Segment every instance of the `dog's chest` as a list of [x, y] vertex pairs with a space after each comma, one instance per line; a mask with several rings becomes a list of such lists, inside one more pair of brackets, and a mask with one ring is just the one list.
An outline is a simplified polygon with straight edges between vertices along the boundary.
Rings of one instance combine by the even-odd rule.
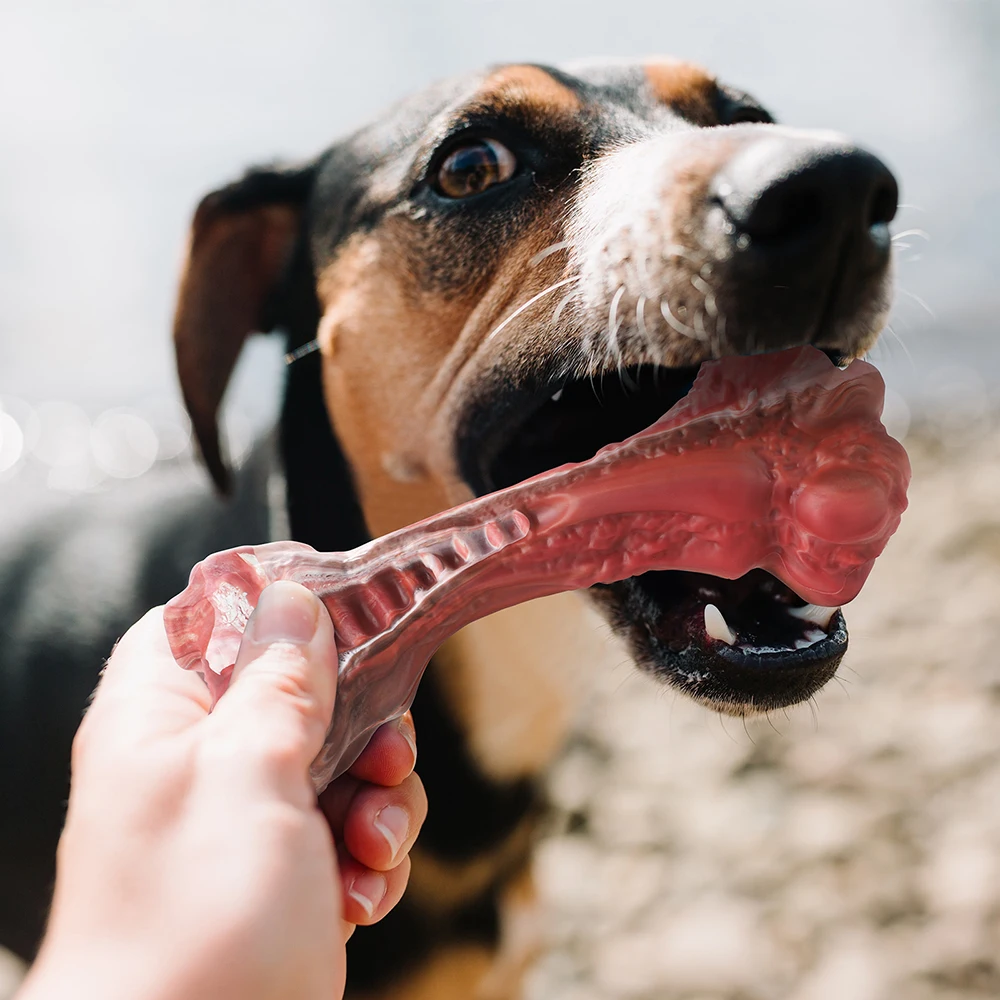
[[462, 728], [470, 751], [484, 773], [496, 781], [507, 781], [540, 773], [554, 757], [565, 740], [596, 664], [602, 659], [606, 628], [580, 593], [564, 593], [511, 608], [468, 626], [445, 644], [435, 658], [440, 682], [452, 713]]

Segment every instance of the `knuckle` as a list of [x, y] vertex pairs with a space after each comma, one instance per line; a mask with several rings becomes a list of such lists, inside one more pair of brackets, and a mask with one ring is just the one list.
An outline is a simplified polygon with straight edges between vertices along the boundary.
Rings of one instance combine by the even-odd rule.
[[252, 695], [255, 699], [270, 702], [277, 698], [307, 716], [319, 715], [320, 706], [310, 672], [310, 665], [301, 652], [293, 647], [277, 646], [271, 648], [260, 662], [254, 664], [254, 669], [239, 680], [236, 687], [243, 683], [248, 695]]
[[261, 746], [259, 754], [262, 761], [283, 772], [301, 769], [308, 766], [309, 761], [308, 742], [300, 731], [282, 729], [276, 733]]
[[307, 734], [302, 727], [269, 721], [265, 722], [253, 717], [242, 717], [238, 723], [213, 728], [202, 742], [202, 758], [207, 767], [219, 773], [268, 773], [285, 775], [302, 771], [308, 767], [309, 757]]
[[258, 818], [261, 830], [261, 835], [267, 838], [271, 844], [288, 851], [300, 846], [308, 839], [312, 831], [306, 813], [283, 802], [270, 802], [266, 810]]
[[243, 714], [249, 719], [258, 719], [280, 714], [290, 713], [295, 719], [311, 722], [319, 718], [319, 706], [308, 690], [298, 681], [282, 672], [277, 674], [259, 674], [242, 678], [240, 682], [245, 684], [240, 696], [245, 703], [246, 710]]

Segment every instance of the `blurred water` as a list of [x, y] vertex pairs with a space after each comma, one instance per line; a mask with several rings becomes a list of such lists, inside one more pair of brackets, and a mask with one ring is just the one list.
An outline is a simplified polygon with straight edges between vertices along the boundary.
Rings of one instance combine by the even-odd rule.
[[[786, 122], [844, 130], [881, 153], [902, 178], [904, 205], [895, 231], [917, 229], [899, 255], [899, 296], [892, 328], [876, 356], [901, 407], [950, 408], [956, 399], [977, 413], [1000, 388], [1000, 352], [995, 333], [1000, 262], [994, 233], [1000, 220], [1000, 4], [995, 0], [853, 0], [805, 4], [798, 0], [716, 0], [711, 4], [635, 0], [556, 2], [541, 0], [367, 0], [363, 3], [290, 0], [278, 4], [241, 0], [45, 1], [3, 5], [0, 21], [0, 397], [75, 402], [93, 419], [107, 407], [133, 407], [148, 423], [181, 427], [168, 334], [172, 301], [189, 215], [199, 196], [254, 162], [312, 154], [398, 97], [442, 75], [505, 60], [559, 61], [587, 55], [631, 55], [657, 51], [695, 59], [757, 95]], [[229, 400], [235, 421], [253, 428], [270, 419], [281, 369], [275, 348], [256, 345]]]

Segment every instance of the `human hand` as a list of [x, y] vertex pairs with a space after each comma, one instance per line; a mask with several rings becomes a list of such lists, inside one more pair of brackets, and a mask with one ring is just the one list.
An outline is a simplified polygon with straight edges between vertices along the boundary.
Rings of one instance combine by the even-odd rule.
[[318, 806], [308, 771], [332, 716], [336, 684], [336, 655], [332, 623], [319, 601], [302, 587], [284, 582], [266, 588], [248, 627], [229, 689], [211, 714], [208, 691], [199, 677], [176, 666], [163, 631], [162, 608], [149, 612], [118, 644], [74, 743], [72, 784], [66, 826], [59, 847], [54, 907], [41, 953], [19, 997], [24, 1000], [69, 996], [107, 1000], [236, 1000], [326, 1000], [343, 995], [345, 968], [344, 942], [356, 923], [372, 923], [384, 916], [401, 897], [409, 872], [408, 852], [427, 811], [422, 785], [412, 771], [415, 752], [410, 719], [383, 725], [349, 773], [329, 787]]

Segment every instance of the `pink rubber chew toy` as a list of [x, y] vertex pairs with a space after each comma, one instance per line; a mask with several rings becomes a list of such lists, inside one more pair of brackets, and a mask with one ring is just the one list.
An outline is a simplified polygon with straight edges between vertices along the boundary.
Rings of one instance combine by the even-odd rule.
[[321, 597], [335, 625], [339, 656], [336, 709], [323, 751], [312, 765], [318, 791], [352, 764], [378, 726], [408, 709], [429, 658], [445, 639], [476, 619], [527, 600], [658, 570], [685, 570], [735, 579], [758, 567], [773, 574], [809, 603], [833, 607], [855, 598], [905, 510], [910, 468], [904, 449], [880, 425], [885, 385], [876, 369], [860, 360], [841, 371], [818, 350], [809, 347], [748, 358], [733, 357], [703, 364], [691, 392], [651, 427], [579, 464], [565, 465], [499, 492], [469, 502], [345, 553], [321, 553], [295, 541], [247, 546], [212, 555], [193, 569], [187, 589], [168, 603], [164, 617], [171, 647], [180, 666], [200, 671], [217, 701], [226, 689], [246, 623], [264, 586], [282, 578], [297, 581]]

